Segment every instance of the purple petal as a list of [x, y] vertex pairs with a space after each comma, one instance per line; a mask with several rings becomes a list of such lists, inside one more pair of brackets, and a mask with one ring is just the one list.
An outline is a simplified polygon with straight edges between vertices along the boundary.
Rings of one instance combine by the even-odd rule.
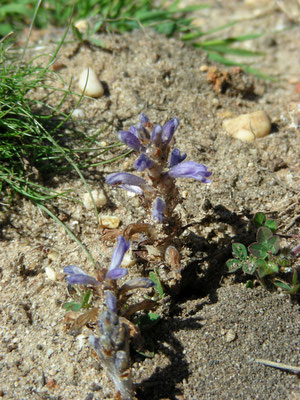
[[125, 238], [124, 237], [120, 235], [117, 239], [118, 241], [117, 247], [115, 249], [112, 256], [112, 260], [110, 265], [109, 270], [110, 271], [117, 268], [121, 265], [125, 252], [129, 250], [130, 246], [130, 241], [127, 242]]
[[139, 171], [143, 171], [147, 168], [148, 169], [152, 168], [154, 165], [153, 161], [143, 153], [142, 153], [137, 160], [136, 160], [134, 164], [134, 168]]
[[146, 185], [147, 183], [145, 180], [135, 175], [125, 172], [117, 172], [119, 173], [114, 173], [110, 174], [105, 178], [107, 183], [111, 185], [125, 185], [142, 187]]
[[178, 148], [174, 148], [171, 153], [170, 159], [169, 168], [171, 168], [176, 165], [180, 163], [187, 157], [186, 153], [183, 153], [181, 156], [180, 150]]
[[108, 308], [114, 312], [117, 312], [117, 301], [115, 296], [110, 291], [106, 291], [105, 294], [106, 304]]
[[210, 176], [212, 173], [207, 171], [207, 167], [205, 165], [197, 163], [193, 161], [187, 161], [176, 165], [169, 170], [168, 174], [173, 177], [176, 178], [194, 178], [194, 179], [202, 181], [204, 183], [210, 183], [211, 181], [207, 179], [206, 178]]
[[140, 187], [131, 185], [120, 185], [120, 187], [130, 192], [131, 192], [135, 193], [139, 195], [143, 195], [144, 191]]
[[121, 286], [120, 291], [121, 292], [123, 293], [129, 290], [135, 289], [138, 288], [149, 288], [155, 286], [155, 282], [148, 278], [138, 277], [139, 278], [135, 278], [127, 282], [123, 285]]
[[144, 151], [145, 149], [140, 142], [138, 138], [136, 135], [130, 132], [126, 131], [119, 131], [118, 136], [119, 140], [123, 142], [129, 147], [133, 149], [138, 152]]
[[179, 122], [178, 118], [175, 117], [169, 121], [164, 125], [163, 130], [161, 137], [162, 137], [162, 141], [164, 144], [168, 144], [171, 141], [174, 134], [179, 124]]
[[100, 283], [98, 280], [92, 277], [87, 274], [80, 268], [76, 266], [72, 265], [64, 268], [64, 272], [67, 274], [66, 279], [68, 283], [69, 284], [73, 284], [92, 285], [99, 285]]
[[101, 352], [101, 347], [99, 338], [95, 337], [94, 335], [90, 335], [89, 338], [89, 342], [92, 347], [94, 347], [94, 348], [98, 353], [99, 355]]
[[158, 222], [163, 222], [164, 218], [165, 218], [164, 213], [164, 211], [166, 207], [164, 200], [159, 197], [158, 197], [154, 200], [153, 205], [153, 209], [152, 213], [154, 220], [156, 220]]
[[140, 116], [140, 123], [143, 124], [148, 123], [149, 121], [149, 119], [145, 113], [142, 113]]
[[154, 126], [151, 137], [151, 142], [155, 144], [158, 148], [161, 144], [161, 136], [163, 129], [161, 125], [158, 125]]
[[127, 275], [128, 274], [128, 270], [124, 268], [115, 268], [113, 269], [108, 271], [108, 272], [105, 277], [105, 279], [111, 279], [113, 280], [120, 279]]

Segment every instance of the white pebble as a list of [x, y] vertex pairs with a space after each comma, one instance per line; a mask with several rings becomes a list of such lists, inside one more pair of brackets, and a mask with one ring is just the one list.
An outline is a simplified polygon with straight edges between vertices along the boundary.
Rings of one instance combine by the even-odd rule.
[[83, 92], [85, 87], [85, 95], [96, 98], [102, 96], [104, 93], [104, 89], [102, 84], [99, 80], [94, 70], [90, 68], [85, 68], [82, 72], [79, 79], [78, 85], [79, 89]]
[[[104, 190], [93, 190], [91, 193], [95, 202], [97, 208], [99, 208], [103, 206], [107, 203], [107, 199], [103, 191]], [[83, 204], [86, 209], [88, 210], [92, 210], [94, 207], [92, 199], [89, 193], [85, 193], [82, 197]]]
[[230, 328], [226, 334], [225, 339], [225, 340], [228, 344], [229, 343], [235, 340], [236, 338], [236, 333], [231, 329]]
[[232, 119], [228, 119], [223, 121], [223, 127], [227, 133], [237, 139], [247, 142], [251, 142], [258, 138], [264, 137], [270, 133], [271, 129], [271, 122], [269, 117], [265, 111], [261, 110], [248, 114], [243, 114], [237, 117]]
[[50, 267], [46, 267], [45, 270], [45, 272], [47, 276], [50, 280], [55, 281], [57, 280], [57, 275], [55, 271]]
[[136, 259], [132, 254], [131, 252], [126, 252], [124, 256], [122, 261], [121, 266], [126, 267], [130, 267], [136, 264]]
[[85, 115], [84, 114], [83, 110], [79, 108], [75, 109], [74, 110], [72, 113], [72, 117], [75, 119], [83, 119]]
[[101, 216], [100, 219], [100, 227], [103, 228], [108, 228], [113, 229], [118, 228], [119, 224], [120, 224], [120, 220], [118, 217], [114, 216]]

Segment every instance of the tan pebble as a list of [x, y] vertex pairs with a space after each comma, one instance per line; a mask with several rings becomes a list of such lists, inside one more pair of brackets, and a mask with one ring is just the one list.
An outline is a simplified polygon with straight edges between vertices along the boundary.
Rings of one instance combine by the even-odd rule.
[[200, 71], [203, 72], [207, 72], [208, 70], [208, 66], [206, 65], [201, 65], [200, 67]]
[[[103, 206], [107, 203], [107, 199], [103, 191], [103, 190], [95, 190], [91, 192], [92, 195], [97, 208], [99, 208]], [[94, 207], [94, 205], [91, 197], [89, 193], [85, 193], [82, 197], [83, 204], [86, 209], [88, 210], [92, 210]]]
[[188, 196], [188, 192], [185, 190], [181, 192], [183, 193], [181, 194], [183, 199], [186, 199]]
[[237, 117], [232, 119], [228, 119], [223, 121], [223, 127], [226, 131], [229, 134], [235, 138], [248, 142], [253, 141], [257, 138], [263, 137], [269, 134], [271, 130], [271, 122], [269, 117], [265, 111], [261, 110], [248, 114], [243, 114]]
[[47, 255], [48, 257], [51, 261], [55, 261], [57, 260], [59, 256], [59, 252], [57, 250], [51, 249], [50, 250]]
[[85, 95], [96, 98], [102, 96], [104, 93], [104, 89], [102, 84], [99, 80], [94, 70], [90, 68], [85, 68], [82, 72], [79, 79], [78, 85], [79, 89], [83, 92], [85, 87]]
[[53, 268], [49, 267], [46, 267], [45, 270], [45, 272], [47, 276], [50, 280], [55, 281], [57, 280], [57, 275]]
[[82, 33], [86, 32], [88, 28], [88, 24], [87, 20], [81, 19], [83, 20], [79, 20], [73, 25]]
[[101, 143], [100, 141], [100, 146], [105, 147], [107, 146], [107, 142], [106, 141], [102, 141]]
[[236, 338], [236, 333], [231, 329], [230, 328], [226, 334], [225, 339], [225, 340], [228, 344], [229, 343], [235, 340]]
[[101, 216], [100, 219], [100, 227], [103, 228], [108, 228], [112, 229], [114, 228], [118, 228], [119, 224], [120, 224], [120, 220], [118, 217], [114, 216]]
[[123, 267], [130, 267], [136, 264], [136, 259], [132, 254], [131, 252], [126, 252], [124, 256], [121, 265]]

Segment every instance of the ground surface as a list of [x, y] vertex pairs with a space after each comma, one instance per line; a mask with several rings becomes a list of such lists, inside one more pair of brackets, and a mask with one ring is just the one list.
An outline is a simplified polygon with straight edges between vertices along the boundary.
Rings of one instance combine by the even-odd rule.
[[[267, 55], [259, 65], [265, 72], [279, 76], [279, 81], [271, 84], [247, 77], [223, 94], [217, 93], [201, 67], [208, 64], [206, 55], [190, 48], [175, 40], [163, 38], [149, 31], [119, 36], [100, 36], [107, 47], [107, 51], [70, 44], [61, 49], [58, 62], [66, 66], [59, 71], [68, 84], [73, 77], [72, 89], [77, 90], [76, 82], [83, 66], [93, 67], [107, 87], [105, 95], [98, 100], [84, 99], [80, 105], [90, 135], [97, 133], [104, 123], [108, 128], [99, 137], [99, 141], [114, 142], [118, 129], [137, 123], [140, 112], [146, 112], [153, 122], [162, 123], [175, 115], [181, 122], [176, 137], [178, 147], [188, 153], [188, 159], [203, 163], [213, 172], [212, 184], [208, 186], [187, 180], [177, 182], [187, 198], [179, 209], [184, 222], [202, 222], [186, 232], [191, 244], [190, 261], [196, 274], [193, 284], [185, 288], [177, 299], [165, 306], [163, 319], [148, 335], [148, 340], [154, 344], [155, 354], [150, 360], [134, 355], [133, 373], [139, 399], [277, 399], [300, 399], [299, 382], [295, 375], [258, 364], [254, 360], [260, 358], [299, 366], [299, 339], [300, 323], [297, 305], [279, 291], [271, 293], [260, 287], [246, 290], [244, 282], [226, 274], [224, 263], [230, 256], [230, 242], [238, 240], [249, 244], [253, 238], [249, 221], [255, 212], [262, 211], [279, 220], [280, 232], [299, 235], [299, 132], [290, 108], [300, 101], [294, 83], [300, 80], [299, 63], [300, 26], [294, 26], [282, 12], [274, 8], [267, 12], [261, 7], [261, 17], [247, 20], [236, 34], [250, 30], [271, 29], [280, 24], [290, 29], [280, 33], [268, 35], [257, 42], [258, 48], [266, 51]], [[2, 225], [1, 248], [1, 297], [0, 390], [4, 399], [113, 399], [113, 388], [86, 343], [91, 330], [84, 328], [79, 336], [71, 335], [63, 320], [65, 313], [60, 304], [70, 300], [62, 271], [63, 266], [76, 264], [93, 274], [93, 267], [80, 247], [55, 223], [26, 201], [20, 201], [12, 207], [8, 222]], [[52, 210], [68, 224], [102, 265], [109, 262], [112, 250], [103, 245], [94, 213], [85, 209], [81, 204], [65, 200], [55, 200]], [[131, 171], [133, 157], [114, 164], [92, 170], [84, 174], [92, 189], [105, 188], [109, 202], [99, 213], [119, 216], [123, 227], [145, 217], [136, 202], [122, 191], [112, 191], [103, 183], [106, 173], [122, 170]], [[272, 122], [272, 133], [250, 145], [223, 135], [222, 121], [226, 117], [262, 109], [267, 112]], [[235, 0], [225, 8], [217, 2], [204, 19], [208, 27], [230, 21], [237, 13], [250, 16], [259, 9]], [[74, 175], [57, 177], [51, 184], [58, 190], [73, 188], [75, 199], [79, 199], [86, 191], [80, 179]], [[53, 42], [59, 33], [49, 32], [39, 43], [38, 53], [56, 48]], [[45, 272], [48, 265], [57, 272], [57, 281], [50, 281]], [[66, 110], [75, 107], [77, 96], [65, 105]], [[131, 275], [139, 274], [138, 268], [134, 266]], [[54, 104], [60, 99], [52, 97], [48, 100]]]

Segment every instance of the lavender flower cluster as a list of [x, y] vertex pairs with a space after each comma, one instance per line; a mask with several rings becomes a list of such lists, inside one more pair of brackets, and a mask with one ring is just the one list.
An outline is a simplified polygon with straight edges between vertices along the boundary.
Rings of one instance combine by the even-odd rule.
[[130, 340], [129, 327], [133, 325], [128, 321], [131, 315], [137, 311], [151, 309], [155, 302], [150, 299], [145, 299], [140, 303], [128, 305], [127, 301], [131, 296], [128, 292], [135, 289], [150, 288], [155, 285], [152, 280], [142, 277], [131, 279], [119, 287], [117, 281], [128, 275], [128, 270], [121, 267], [124, 255], [129, 249], [132, 243], [128, 240], [129, 232], [142, 234], [143, 237], [148, 236], [148, 241], [155, 245], [155, 240], [162, 253], [162, 259], [170, 258], [170, 265], [180, 269], [180, 255], [173, 242], [182, 232], [180, 220], [174, 209], [181, 200], [178, 189], [175, 183], [175, 178], [192, 178], [205, 183], [210, 183], [209, 177], [211, 174], [204, 165], [191, 161], [185, 161], [187, 156], [175, 147], [171, 150], [174, 143], [174, 134], [180, 123], [176, 117], [170, 120], [166, 124], [153, 126], [146, 115], [142, 113], [139, 124], [130, 127], [129, 131], [119, 131], [119, 139], [136, 152], [138, 156], [134, 164], [136, 170], [145, 174], [145, 178], [125, 172], [114, 173], [107, 176], [106, 181], [109, 185], [117, 186], [137, 194], [146, 210], [150, 211], [156, 227], [161, 227], [156, 234], [152, 224], [148, 223], [138, 224], [130, 224], [124, 231], [124, 236], [120, 235], [108, 269], [102, 269], [102, 277], [97, 279], [85, 273], [80, 267], [73, 265], [63, 268], [69, 285], [79, 284], [101, 289], [106, 303], [106, 310], [100, 315], [97, 328], [99, 337], [91, 335], [89, 341], [96, 351], [115, 386], [117, 399], [128, 400], [133, 398], [133, 387], [130, 370], [129, 344]]

